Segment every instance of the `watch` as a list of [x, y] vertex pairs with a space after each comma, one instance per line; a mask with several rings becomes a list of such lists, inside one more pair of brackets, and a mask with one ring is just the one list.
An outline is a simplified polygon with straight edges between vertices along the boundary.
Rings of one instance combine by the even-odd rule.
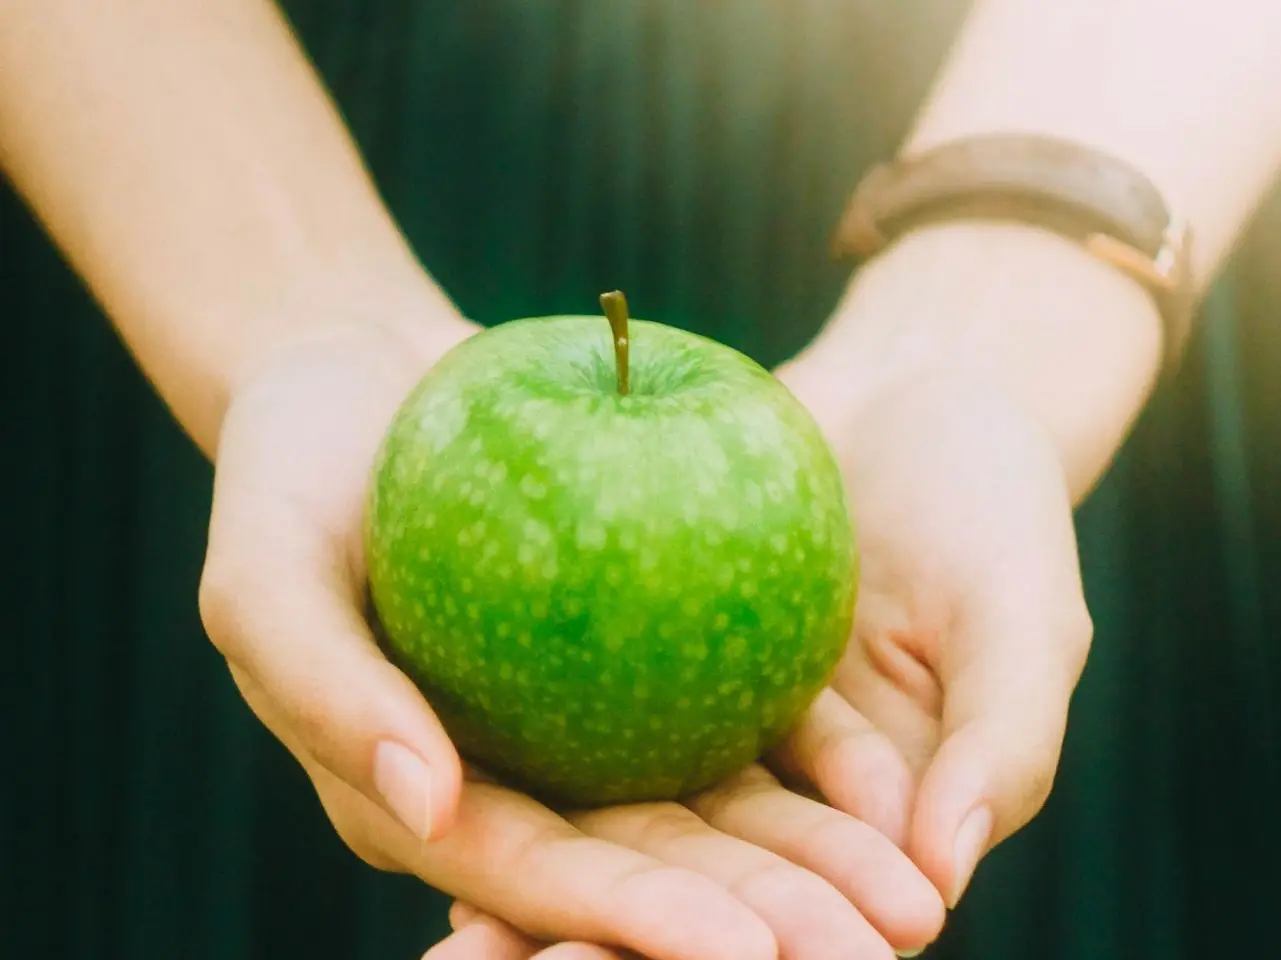
[[1172, 214], [1159, 190], [1139, 171], [1119, 159], [1086, 146], [1049, 137], [1020, 134], [990, 134], [959, 139], [873, 167], [853, 191], [831, 243], [836, 256], [870, 258], [913, 229], [946, 220], [999, 220], [1019, 222], [1047, 229], [1075, 241], [1094, 256], [1127, 274], [1148, 289], [1163, 317], [1165, 368], [1175, 368], [1190, 331], [1195, 302], [1190, 263], [1191, 234], [1186, 223]]

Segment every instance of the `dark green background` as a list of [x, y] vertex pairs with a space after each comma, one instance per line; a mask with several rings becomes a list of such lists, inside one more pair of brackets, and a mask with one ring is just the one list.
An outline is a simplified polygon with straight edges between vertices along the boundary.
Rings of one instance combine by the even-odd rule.
[[[443, 930], [443, 901], [411, 880], [376, 875], [344, 851], [298, 770], [244, 709], [200, 629], [194, 602], [210, 488], [210, 471], [170, 421], [103, 320], [11, 194], [0, 197], [0, 429], [3, 433], [0, 605], [7, 655], [0, 671], [0, 958], [80, 959], [412, 958]], [[824, 241], [848, 185], [897, 143], [964, 7], [946, 0], [894, 4], [871, 0], [298, 0], [287, 5], [421, 256], [470, 315], [489, 323], [516, 315], [592, 309], [599, 290], [622, 285], [639, 313], [707, 332], [771, 364], [785, 357], [821, 324], [843, 277], [825, 258]], [[1216, 293], [1178, 383], [1155, 400], [1111, 475], [1080, 514], [1082, 549], [1098, 640], [1077, 700], [1060, 782], [1044, 816], [988, 860], [936, 957], [1147, 960], [1238, 955], [1272, 957], [1281, 834], [1281, 649], [1281, 540], [1281, 330], [1281, 206], [1270, 202]]]

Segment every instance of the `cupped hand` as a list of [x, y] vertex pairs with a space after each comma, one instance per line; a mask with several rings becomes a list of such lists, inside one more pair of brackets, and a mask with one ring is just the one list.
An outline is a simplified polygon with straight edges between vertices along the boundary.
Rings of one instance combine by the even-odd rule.
[[306, 770], [338, 834], [361, 858], [380, 869], [408, 872], [507, 923], [513, 936], [544, 942], [586, 942], [635, 951], [654, 960], [768, 960], [779, 953], [802, 960], [848, 955], [852, 946], [871, 959], [927, 943], [942, 922], [942, 904], [932, 886], [886, 838], [846, 814], [784, 789], [764, 771], [754, 770], [686, 805], [650, 804], [579, 814], [551, 811], [523, 795], [467, 773], [431, 709], [411, 682], [383, 657], [365, 619], [361, 530], [369, 472], [378, 444], [398, 404], [432, 362], [475, 328], [452, 319], [433, 327], [439, 334], [415, 341], [373, 326], [341, 330], [283, 345], [236, 388], [220, 434], [209, 545], [200, 595], [204, 623], [250, 707]]
[[861, 586], [854, 635], [823, 704], [802, 723], [780, 758], [783, 766], [808, 776], [835, 806], [878, 826], [910, 854], [951, 905], [956, 904], [983, 853], [1030, 821], [1048, 797], [1059, 758], [1071, 696], [1085, 661], [1093, 630], [1082, 593], [1069, 489], [1055, 448], [1041, 426], [989, 380], [957, 368], [886, 382], [850, 403], [858, 388], [815, 373], [803, 357], [779, 375], [812, 410], [835, 448], [846, 477], [861, 544]]

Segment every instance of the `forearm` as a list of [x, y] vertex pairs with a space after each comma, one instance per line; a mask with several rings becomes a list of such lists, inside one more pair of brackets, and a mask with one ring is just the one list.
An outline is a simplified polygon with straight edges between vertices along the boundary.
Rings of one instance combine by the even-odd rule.
[[[1248, 0], [1202, 0], [1174, 5], [1157, 0], [1092, 0], [1050, 5], [1040, 0], [979, 0], [905, 146], [910, 152], [967, 134], [1021, 131], [1075, 140], [1125, 159], [1148, 175], [1193, 228], [1195, 278], [1202, 289], [1211, 280], [1281, 163], [1281, 8]], [[856, 363], [867, 385], [927, 368], [966, 367], [1008, 388], [1046, 424], [1060, 448], [1075, 494], [1081, 497], [1105, 466], [1152, 388], [1161, 353], [1160, 323], [1155, 308], [1139, 286], [1069, 243], [1031, 228], [962, 224], [913, 235], [861, 271], [821, 342], [833, 348], [822, 353]]]
[[65, 0], [17, 0], [0, 8], [0, 163], [104, 309], [180, 421], [205, 451], [212, 451], [229, 390], [246, 368], [282, 339], [378, 313], [395, 316], [450, 314], [446, 300], [423, 275], [382, 205], [343, 126], [273, 4], [265, 0], [117, 0], [88, 4]]

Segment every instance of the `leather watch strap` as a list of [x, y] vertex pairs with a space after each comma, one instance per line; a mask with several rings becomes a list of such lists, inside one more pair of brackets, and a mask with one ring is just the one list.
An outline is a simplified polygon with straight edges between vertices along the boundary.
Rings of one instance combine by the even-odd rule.
[[1075, 143], [1034, 135], [996, 134], [951, 141], [916, 155], [908, 155], [872, 168], [854, 191], [832, 243], [838, 256], [870, 257], [915, 227], [946, 220], [975, 219], [1017, 221], [1045, 228], [1078, 242], [1096, 256], [1127, 273], [1150, 291], [1164, 319], [1167, 367], [1177, 362], [1191, 325], [1193, 294], [1188, 258], [1190, 242], [1187, 229], [1174, 219], [1158, 189], [1143, 174], [1117, 158]]

